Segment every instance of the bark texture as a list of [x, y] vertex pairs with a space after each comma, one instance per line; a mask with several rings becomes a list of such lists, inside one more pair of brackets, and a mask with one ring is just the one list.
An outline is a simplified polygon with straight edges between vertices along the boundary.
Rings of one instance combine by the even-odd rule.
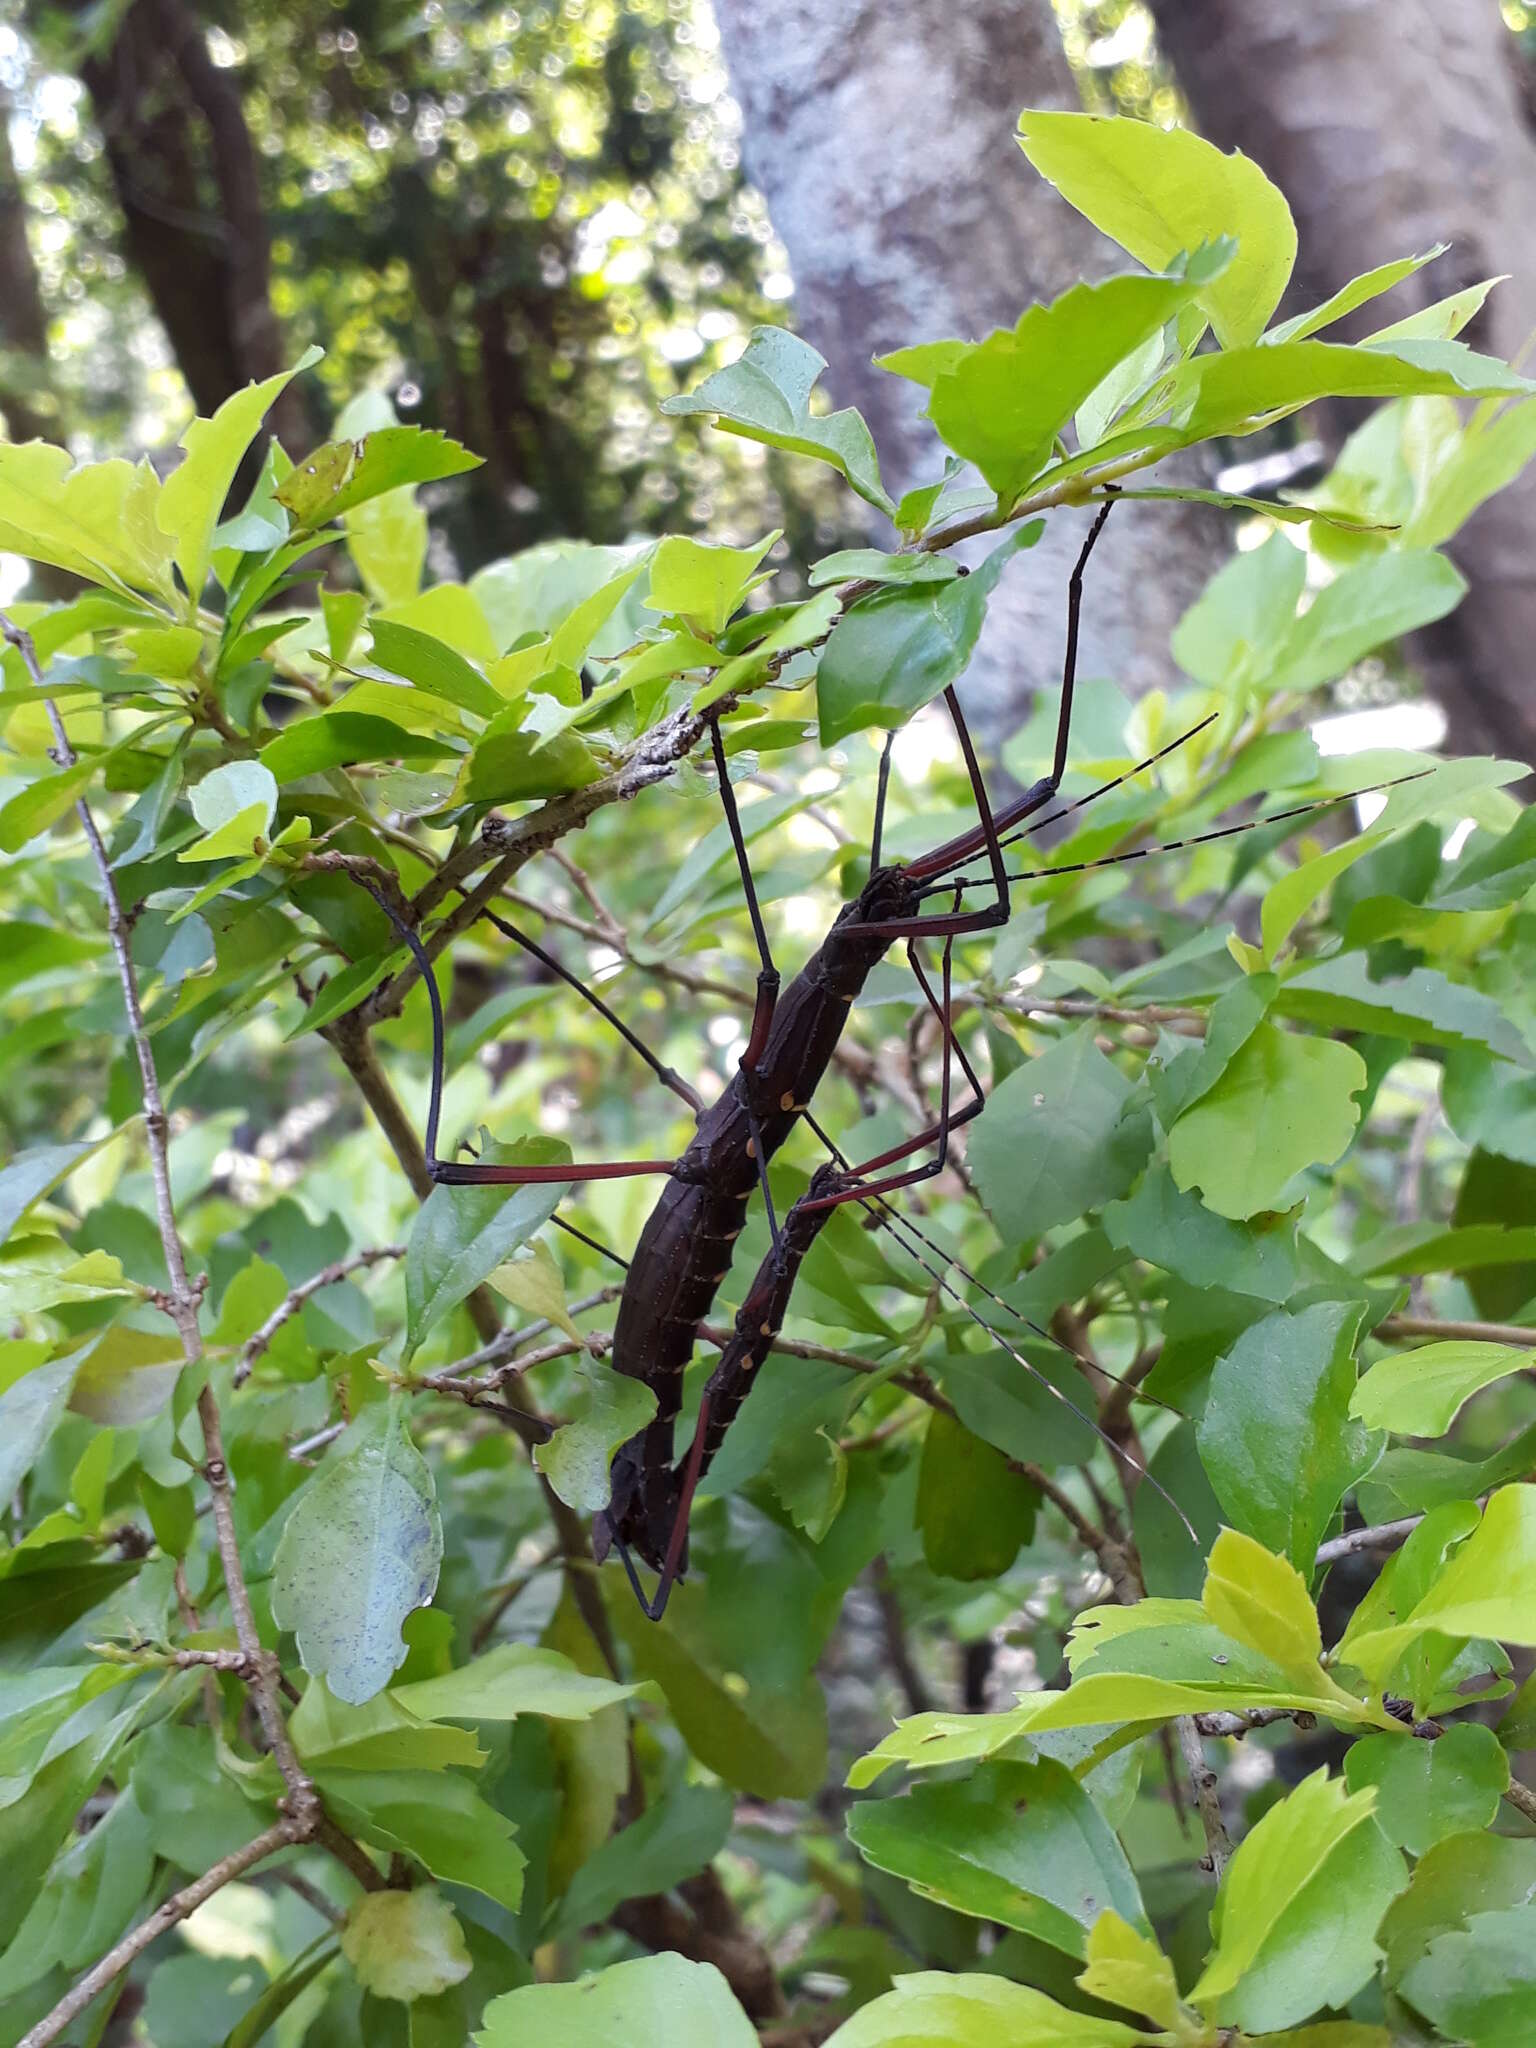
[[10, 106], [8, 96], [0, 91], [0, 412], [12, 440], [21, 441], [41, 437], [45, 432], [45, 407], [39, 403], [47, 391], [47, 342], [46, 319], [27, 236], [25, 199], [16, 171], [9, 135]]
[[[830, 361], [825, 384], [834, 404], [856, 404], [872, 426], [892, 493], [937, 474], [938, 454], [917, 387], [872, 368], [871, 356], [900, 344], [952, 335], [975, 339], [1015, 320], [1030, 300], [1052, 298], [1075, 279], [1130, 267], [1128, 260], [1032, 173], [1013, 139], [1020, 110], [1029, 105], [1080, 106], [1049, 0], [963, 0], [944, 8], [919, 0], [715, 0], [734, 95], [743, 109], [745, 160], [792, 260], [798, 328]], [[1110, 674], [1134, 693], [1169, 679], [1168, 633], [1219, 557], [1224, 534], [1220, 517], [1172, 504], [1120, 508], [1093, 560], [1085, 608], [1080, 674]], [[1039, 547], [1009, 568], [966, 685], [967, 698], [993, 730], [1015, 724], [1034, 688], [1055, 686], [1061, 670], [1066, 582], [1087, 515], [1056, 515]]]
[[[1389, 311], [1356, 316], [1356, 334], [1478, 279], [1509, 271], [1467, 339], [1505, 355], [1516, 354], [1536, 327], [1536, 247], [1530, 229], [1536, 148], [1514, 72], [1514, 48], [1491, 0], [1195, 0], [1152, 0], [1159, 30], [1201, 130], [1225, 147], [1241, 146], [1285, 190], [1297, 219], [1301, 258], [1285, 311], [1314, 303], [1352, 275], [1390, 258], [1450, 240], [1452, 251], [1386, 300]], [[1450, 716], [1455, 747], [1536, 759], [1536, 697], [1530, 681], [1530, 652], [1536, 644], [1536, 476], [1529, 472], [1476, 515], [1451, 548], [1472, 586], [1464, 605], [1425, 644], [1427, 676]]]
[[[258, 164], [234, 75], [211, 62], [201, 22], [181, 0], [132, 0], [107, 51], [89, 56], [81, 64], [123, 216], [125, 251], [145, 284], [199, 412], [207, 416], [238, 387], [286, 368], [282, 336], [271, 305], [269, 234], [260, 192]], [[301, 394], [291, 386], [273, 409], [272, 426], [295, 457], [307, 443], [308, 429]]]

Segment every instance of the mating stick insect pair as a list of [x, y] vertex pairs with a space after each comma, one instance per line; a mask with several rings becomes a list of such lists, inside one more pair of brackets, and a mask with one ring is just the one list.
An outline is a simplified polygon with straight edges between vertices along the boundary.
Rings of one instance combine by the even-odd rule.
[[[655, 1417], [612, 1461], [610, 1501], [593, 1528], [598, 1561], [615, 1547], [644, 1612], [658, 1620], [686, 1567], [688, 1518], [696, 1490], [778, 1336], [802, 1261], [834, 1208], [858, 1201], [928, 1270], [939, 1288], [1151, 1485], [1158, 1484], [1021, 1354], [943, 1275], [952, 1258], [885, 1198], [944, 1170], [951, 1133], [982, 1111], [984, 1089], [951, 1025], [951, 955], [956, 938], [1001, 927], [1010, 917], [1010, 884], [1034, 877], [1006, 868], [1005, 847], [1128, 781], [1208, 725], [1210, 718], [1135, 768], [1045, 816], [1065, 774], [1071, 731], [1083, 574], [1112, 505], [1106, 499], [1095, 517], [1070, 580], [1062, 687], [1051, 770], [1018, 798], [993, 812], [954, 686], [944, 692], [975, 802], [978, 823], [913, 861], [882, 866], [880, 852], [890, 757], [889, 737], [881, 762], [869, 875], [800, 972], [784, 988], [768, 943], [716, 715], [708, 728], [721, 797], [759, 956], [756, 1003], [738, 1071], [709, 1107], [597, 995], [518, 928], [488, 912], [489, 921], [594, 1006], [698, 1118], [694, 1137], [679, 1157], [548, 1166], [463, 1162], [437, 1155], [446, 1038], [441, 1000], [421, 938], [378, 896], [426, 983], [432, 1017], [433, 1063], [425, 1143], [429, 1172], [442, 1186], [570, 1182], [653, 1174], [666, 1179], [628, 1266], [613, 1333], [612, 1366], [652, 1388]], [[895, 940], [902, 940], [922, 994], [938, 1021], [943, 1052], [940, 1113], [924, 1130], [868, 1159], [850, 1164], [817, 1123], [810, 1106], [868, 976]], [[691, 1446], [674, 1462], [674, 1438], [686, 1369], [757, 1190], [761, 1190], [771, 1233], [770, 1251], [746, 1289], [732, 1335], [703, 1390]], [[774, 1212], [767, 1165], [802, 1117], [833, 1155], [781, 1221]], [[1212, 839], [1321, 807], [1316, 804], [1080, 865], [1092, 868]], [[925, 939], [942, 945], [937, 993], [919, 951]], [[645, 1595], [634, 1564], [637, 1555], [659, 1574], [654, 1595]], [[970, 1094], [958, 1107], [951, 1100], [951, 1069], [958, 1064]], [[978, 908], [962, 908], [966, 892], [986, 887], [993, 899]], [[982, 875], [956, 873], [977, 855], [986, 857]], [[1022, 1324], [1028, 1321], [985, 1287], [989, 1299]], [[922, 909], [934, 897], [948, 897], [949, 908]]]

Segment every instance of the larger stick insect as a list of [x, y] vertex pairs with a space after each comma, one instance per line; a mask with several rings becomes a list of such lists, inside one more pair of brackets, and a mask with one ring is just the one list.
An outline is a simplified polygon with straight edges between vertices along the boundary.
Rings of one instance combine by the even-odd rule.
[[[779, 1334], [802, 1261], [834, 1208], [864, 1203], [960, 1306], [1149, 1484], [1158, 1484], [944, 1279], [951, 1258], [886, 1198], [944, 1171], [951, 1135], [984, 1107], [983, 1087], [951, 1026], [951, 956], [955, 939], [1000, 927], [1011, 916], [1011, 885], [1033, 875], [1007, 869], [1005, 848], [1150, 768], [1211, 720], [1084, 797], [1050, 812], [1068, 765], [1084, 572], [1112, 505], [1107, 500], [1097, 513], [1070, 578], [1061, 694], [1050, 770], [1020, 796], [994, 812], [955, 688], [943, 692], [976, 806], [976, 824], [912, 861], [883, 864], [880, 855], [891, 742], [882, 754], [868, 881], [842, 909], [821, 944], [786, 987], [774, 963], [733, 792], [717, 714], [708, 729], [722, 803], [759, 957], [756, 1000], [747, 1041], [732, 1079], [708, 1107], [596, 994], [515, 925], [488, 912], [489, 921], [594, 1006], [697, 1117], [695, 1136], [678, 1158], [547, 1165], [465, 1162], [437, 1154], [446, 1038], [441, 1000], [421, 938], [377, 897], [409, 948], [426, 984], [432, 1017], [433, 1061], [425, 1145], [431, 1179], [442, 1186], [571, 1183], [653, 1174], [666, 1179], [627, 1268], [614, 1330], [612, 1364], [654, 1392], [656, 1414], [612, 1461], [610, 1504], [595, 1518], [594, 1547], [599, 1560], [616, 1548], [643, 1611], [658, 1620], [686, 1567], [688, 1520], [695, 1492]], [[939, 1117], [916, 1134], [863, 1161], [849, 1162], [815, 1120], [810, 1105], [870, 973], [897, 939], [902, 940], [922, 994], [937, 1018], [944, 1052]], [[692, 1441], [681, 1460], [673, 1457], [684, 1375], [746, 1219], [751, 1196], [761, 1190], [771, 1233], [770, 1250], [745, 1292], [731, 1337], [703, 1390]], [[803, 1118], [832, 1155], [780, 1223], [774, 1209], [767, 1164]], [[1098, 866], [1216, 839], [1320, 808], [1317, 803], [1082, 865]], [[938, 991], [919, 949], [926, 940], [942, 944]], [[636, 1557], [659, 1574], [653, 1594], [643, 1592]], [[970, 1094], [952, 1102], [951, 1069], [958, 1065]], [[977, 908], [962, 907], [967, 893], [984, 887], [992, 898]], [[982, 856], [984, 873], [956, 872]], [[925, 911], [924, 904], [945, 896], [950, 907]], [[1007, 1314], [1018, 1316], [1001, 1298], [982, 1288]]]

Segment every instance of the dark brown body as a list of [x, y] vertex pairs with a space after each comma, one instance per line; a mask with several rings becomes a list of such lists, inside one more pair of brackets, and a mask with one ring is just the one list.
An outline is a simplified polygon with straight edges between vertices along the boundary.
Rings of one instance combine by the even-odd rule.
[[[748, 1116], [749, 1103], [769, 1158], [785, 1140], [826, 1072], [846, 1023], [849, 1008], [890, 943], [888, 935], [865, 928], [913, 916], [918, 908], [917, 884], [903, 868], [881, 868], [838, 916], [822, 945], [780, 996], [757, 1069], [738, 1072], [714, 1104], [699, 1117], [696, 1135], [675, 1166], [638, 1242], [618, 1311], [612, 1358], [615, 1369], [650, 1385], [658, 1399], [657, 1415], [643, 1433], [622, 1447], [614, 1461], [608, 1526], [657, 1569], [664, 1557], [674, 1515], [673, 1440], [685, 1368], [729, 1262], [759, 1176]], [[791, 1270], [773, 1329], [781, 1322], [794, 1276]], [[606, 1549], [607, 1528], [599, 1528], [599, 1548]]]

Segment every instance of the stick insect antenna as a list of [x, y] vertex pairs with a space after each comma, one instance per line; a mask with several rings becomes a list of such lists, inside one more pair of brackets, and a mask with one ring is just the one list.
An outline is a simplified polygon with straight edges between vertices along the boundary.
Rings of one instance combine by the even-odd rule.
[[[968, 1281], [975, 1279], [968, 1270], [884, 1200], [877, 1191], [854, 1194], [881, 1228], [885, 1229], [974, 1323], [989, 1334], [1043, 1389], [1089, 1429], [1111, 1454], [1139, 1479], [1144, 1479], [1172, 1509], [1198, 1548], [1199, 1537], [1185, 1512], [1143, 1463], [1137, 1460], [1019, 1350], [951, 1284], [941, 1268], [931, 1263], [911, 1240], [915, 1240], [960, 1269]], [[1088, 1363], [1042, 1326], [1003, 1303], [1021, 1323], [1082, 1367]], [[840, 1167], [849, 1168], [846, 1155], [808, 1110], [804, 1119]], [[1120, 1376], [1098, 1367], [1104, 1377], [1121, 1384]]]
[[[1431, 775], [1433, 769], [1423, 769], [1388, 780], [1301, 804], [1280, 811], [1181, 838], [1130, 849], [1089, 860], [1009, 874], [1009, 882], [1035, 880], [1114, 867], [1159, 854], [1200, 846], [1312, 814]], [[992, 886], [992, 877], [976, 875], [922, 884], [920, 896]]]

